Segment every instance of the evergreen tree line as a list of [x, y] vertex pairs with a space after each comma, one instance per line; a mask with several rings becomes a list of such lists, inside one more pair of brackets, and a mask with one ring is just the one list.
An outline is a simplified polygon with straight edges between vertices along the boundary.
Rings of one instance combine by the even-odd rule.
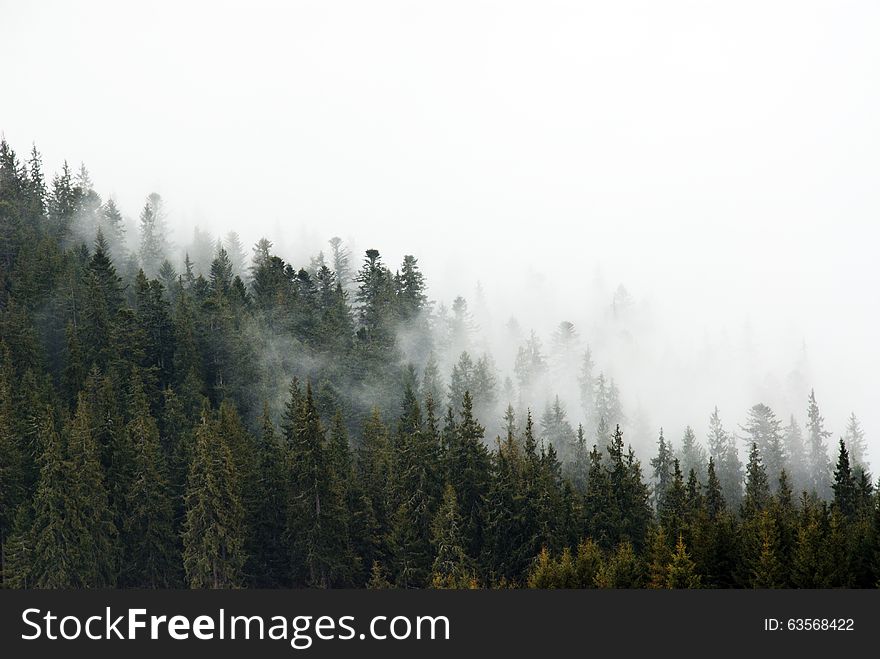
[[[661, 432], [647, 479], [632, 448], [624, 445], [617, 385], [603, 375], [593, 376], [592, 355], [584, 355], [580, 389], [586, 422], [575, 430], [558, 398], [544, 410], [537, 430], [527, 404], [531, 384], [548, 366], [533, 333], [516, 356], [517, 406], [509, 405], [494, 442], [482, 424], [501, 400], [515, 401], [511, 381], [500, 392], [490, 354], [472, 359], [468, 334], [474, 329], [463, 298], [434, 314], [415, 258], [408, 255], [395, 273], [368, 249], [360, 270], [337, 238], [331, 241], [332, 252], [297, 270], [261, 239], [248, 268], [236, 234], [214, 248], [201, 268], [187, 254], [180, 272], [170, 262], [164, 212], [159, 195], [149, 195], [140, 216], [140, 239], [129, 251], [121, 213], [94, 191], [86, 169], [74, 176], [66, 165], [48, 186], [35, 148], [24, 165], [5, 141], [0, 142], [0, 581], [4, 587], [875, 587], [880, 579], [880, 495], [873, 488], [865, 456], [865, 436], [853, 415], [832, 469], [826, 446], [829, 437], [813, 393], [808, 400], [806, 437], [794, 419], [784, 429], [771, 409], [757, 404], [741, 430], [750, 449], [744, 468], [736, 447], [737, 435], [722, 426], [717, 408], [711, 417], [707, 452], [688, 427], [676, 452]], [[462, 351], [447, 384], [439, 371], [433, 351]], [[563, 322], [554, 341], [565, 347], [574, 328]], [[422, 363], [406, 364], [405, 355], [424, 355]]]

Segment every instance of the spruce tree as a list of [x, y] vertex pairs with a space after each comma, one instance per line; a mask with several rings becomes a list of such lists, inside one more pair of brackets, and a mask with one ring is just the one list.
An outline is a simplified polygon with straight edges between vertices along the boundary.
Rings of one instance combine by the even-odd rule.
[[173, 509], [166, 472], [164, 457], [161, 450], [157, 423], [150, 413], [148, 402], [140, 378], [134, 377], [130, 386], [129, 401], [130, 420], [124, 429], [134, 453], [132, 481], [127, 494], [127, 516], [122, 520], [121, 539], [124, 550], [123, 561], [124, 583], [129, 586], [145, 588], [169, 587], [176, 584], [179, 556], [174, 538]]
[[654, 487], [654, 506], [659, 510], [663, 505], [672, 477], [672, 472], [673, 452], [671, 446], [665, 440], [662, 427], [658, 439], [658, 449], [657, 456], [651, 459], [650, 463], [653, 469]]
[[834, 480], [832, 486], [834, 497], [834, 505], [836, 509], [844, 517], [848, 519], [853, 517], [856, 513], [857, 499], [856, 481], [851, 470], [849, 455], [844, 441], [841, 437], [839, 441], [839, 449], [838, 458], [834, 472]]
[[752, 443], [746, 470], [747, 474], [746, 479], [745, 494], [741, 508], [741, 513], [744, 518], [751, 518], [766, 509], [770, 501], [770, 488], [767, 473], [765, 469], [756, 443]]
[[867, 444], [864, 431], [859, 420], [854, 413], [851, 413], [847, 423], [847, 427], [844, 436], [844, 441], [848, 450], [853, 471], [860, 470], [864, 472], [868, 471], [869, 464], [867, 458]]
[[28, 564], [12, 566], [18, 581], [39, 588], [88, 588], [115, 586], [116, 567], [114, 547], [116, 530], [110, 515], [98, 448], [93, 437], [91, 411], [85, 396], [80, 394], [75, 415], [67, 425], [62, 436], [57, 430], [54, 412], [50, 408], [45, 414], [40, 433], [42, 452], [40, 475], [34, 500], [33, 521], [25, 541], [30, 545]]
[[820, 496], [825, 498], [829, 495], [831, 470], [830, 463], [827, 452], [826, 440], [832, 434], [824, 428], [824, 418], [821, 416], [814, 392], [812, 389], [808, 401], [808, 422], [807, 426], [808, 432], [807, 444], [808, 484], [810, 490]]
[[681, 468], [683, 473], [688, 474], [693, 470], [701, 482], [704, 482], [706, 477], [705, 468], [707, 457], [705, 449], [699, 443], [696, 438], [693, 428], [687, 426], [683, 435], [680, 454]]
[[451, 485], [447, 485], [444, 490], [443, 497], [432, 526], [432, 540], [435, 552], [435, 558], [432, 565], [430, 583], [433, 588], [458, 588], [467, 587], [472, 578], [472, 573], [468, 556], [465, 549], [465, 541], [462, 519], [460, 515], [455, 491]]
[[167, 233], [163, 203], [160, 195], [152, 192], [147, 198], [140, 215], [140, 245], [139, 254], [142, 267], [148, 276], [153, 277], [157, 275], [163, 259], [168, 252]]
[[763, 404], [757, 404], [750, 409], [747, 424], [742, 430], [746, 433], [749, 444], [756, 446], [762, 462], [771, 483], [771, 490], [775, 490], [775, 483], [786, 462], [786, 456], [784, 451], [781, 424], [771, 409]]
[[187, 581], [191, 588], [237, 588], [243, 584], [243, 569], [246, 558], [244, 548], [244, 512], [240, 497], [240, 488], [231, 450], [219, 429], [219, 425], [210, 410], [205, 408], [196, 431], [192, 459], [189, 471], [186, 494], [186, 516], [183, 535], [183, 560]]
[[695, 589], [701, 587], [701, 577], [697, 573], [695, 565], [688, 554], [683, 540], [681, 535], [679, 535], [676, 545], [675, 551], [671, 558], [667, 571], [665, 586], [670, 589]]
[[324, 429], [315, 407], [311, 385], [307, 383], [305, 395], [295, 418], [290, 440], [289, 458], [290, 498], [288, 505], [288, 523], [287, 532], [291, 549], [294, 581], [308, 586], [325, 588], [350, 582], [353, 576], [354, 560], [348, 538], [348, 518], [342, 483], [333, 469]]
[[716, 406], [709, 420], [710, 429], [708, 436], [709, 455], [714, 459], [716, 471], [721, 485], [724, 497], [728, 505], [734, 508], [738, 507], [742, 499], [742, 491], [743, 469], [739, 458], [734, 436], [723, 428], [719, 412]]

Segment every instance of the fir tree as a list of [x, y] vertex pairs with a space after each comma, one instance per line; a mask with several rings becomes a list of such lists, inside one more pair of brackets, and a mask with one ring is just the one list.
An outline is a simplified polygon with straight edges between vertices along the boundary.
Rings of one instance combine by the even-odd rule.
[[239, 588], [244, 580], [242, 572], [246, 559], [244, 548], [244, 512], [239, 493], [240, 488], [231, 450], [219, 429], [219, 425], [208, 410], [204, 410], [202, 419], [196, 429], [192, 460], [189, 472], [186, 495], [186, 517], [183, 536], [183, 562], [189, 586], [193, 588]]
[[679, 535], [676, 545], [676, 549], [668, 565], [665, 586], [670, 589], [695, 589], [701, 587], [701, 579], [696, 571], [696, 567], [687, 552], [681, 535]]
[[827, 452], [826, 440], [832, 434], [824, 428], [824, 418], [821, 416], [814, 392], [812, 389], [808, 401], [808, 432], [807, 445], [808, 483], [810, 490], [823, 497], [827, 497], [829, 493], [829, 485], [831, 468]]
[[783, 447], [781, 424], [771, 409], [763, 404], [757, 404], [750, 409], [747, 425], [742, 428], [747, 435], [749, 444], [756, 447], [766, 472], [774, 484], [776, 479], [784, 467], [786, 457]]
[[707, 457], [705, 450], [697, 441], [693, 428], [687, 426], [683, 435], [680, 454], [681, 467], [683, 472], [689, 474], [692, 470], [696, 473], [700, 481], [705, 481], [705, 468]]
[[441, 504], [432, 526], [432, 540], [435, 550], [435, 557], [432, 567], [430, 584], [435, 588], [465, 588], [472, 577], [468, 557], [464, 548], [465, 541], [455, 491], [451, 485], [446, 485]]
[[121, 533], [124, 550], [124, 580], [128, 586], [155, 588], [175, 585], [179, 562], [173, 529], [173, 510], [156, 420], [151, 416], [146, 396], [139, 378], [135, 377], [131, 384], [129, 408], [131, 417], [124, 431], [134, 452], [134, 459], [131, 486], [127, 494], [127, 515], [123, 521]]
[[766, 509], [770, 501], [770, 490], [767, 473], [765, 469], [756, 443], [752, 443], [749, 454], [749, 458], [746, 470], [747, 474], [746, 479], [745, 494], [740, 512], [744, 518], [749, 518], [754, 516]]
[[661, 427], [658, 442], [658, 452], [656, 457], [651, 459], [651, 465], [653, 469], [654, 487], [654, 504], [657, 509], [662, 508], [672, 477], [672, 472], [673, 452], [671, 446], [665, 440], [662, 427]]
[[834, 507], [846, 518], [850, 518], [856, 513], [857, 497], [856, 481], [852, 473], [849, 456], [844, 440], [840, 438], [839, 443], [839, 449], [838, 458], [834, 472], [834, 480], [832, 486], [834, 497]]
[[869, 465], [867, 458], [867, 444], [864, 431], [859, 420], [854, 413], [851, 413], [844, 436], [844, 441], [850, 457], [851, 464], [854, 470], [868, 471]]
[[156, 275], [168, 250], [167, 237], [167, 230], [165, 224], [165, 217], [161, 195], [152, 192], [147, 198], [143, 209], [140, 215], [140, 249], [139, 254], [142, 266], [147, 275], [152, 277]]

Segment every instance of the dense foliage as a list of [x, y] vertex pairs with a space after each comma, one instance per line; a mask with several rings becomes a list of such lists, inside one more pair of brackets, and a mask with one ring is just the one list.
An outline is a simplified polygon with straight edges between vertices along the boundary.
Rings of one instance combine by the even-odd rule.
[[[573, 428], [558, 397], [534, 423], [527, 406], [549, 364], [534, 333], [524, 340], [515, 360], [514, 378], [499, 385], [491, 354], [473, 350], [473, 323], [464, 300], [434, 310], [416, 259], [408, 255], [394, 273], [371, 248], [356, 273], [341, 240], [330, 240], [331, 252], [296, 270], [261, 239], [249, 263], [235, 232], [216, 244], [198, 229], [180, 264], [174, 264], [160, 195], [150, 194], [140, 214], [137, 240], [126, 239], [124, 219], [112, 200], [101, 201], [83, 167], [76, 176], [66, 167], [47, 185], [36, 148], [23, 164], [5, 141], [0, 144], [0, 572], [5, 587], [491, 587], [875, 587], [880, 579], [880, 498], [868, 475], [864, 433], [854, 415], [831, 463], [824, 421], [814, 394], [808, 398], [806, 434], [793, 417], [785, 428], [767, 405], [754, 405], [741, 432], [749, 451], [743, 466], [734, 433], [725, 429], [717, 409], [711, 413], [706, 447], [688, 427], [677, 452], [661, 430], [647, 475], [621, 429], [623, 417], [616, 383], [593, 371], [592, 355], [578, 355], [584, 423]], [[554, 342], [565, 360], [574, 327], [562, 322]], [[448, 380], [438, 366], [438, 355], [457, 355]]]

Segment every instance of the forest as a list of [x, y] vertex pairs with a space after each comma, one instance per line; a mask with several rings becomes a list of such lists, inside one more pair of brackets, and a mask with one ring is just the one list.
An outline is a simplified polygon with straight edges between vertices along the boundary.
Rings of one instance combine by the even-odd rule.
[[[475, 323], [462, 296], [447, 307], [429, 300], [426, 279], [413, 255], [392, 270], [376, 249], [367, 249], [359, 262], [340, 238], [331, 238], [327, 251], [297, 266], [284, 260], [265, 237], [249, 251], [234, 231], [219, 239], [197, 229], [187, 246], [172, 246], [163, 199], [148, 194], [132, 231], [113, 199], [98, 195], [86, 169], [65, 166], [48, 180], [37, 147], [20, 157], [4, 139], [0, 144], [0, 584], [10, 588], [873, 588], [880, 584], [880, 495], [869, 470], [865, 432], [854, 413], [839, 438], [828, 430], [814, 392], [803, 397], [804, 422], [780, 418], [763, 402], [743, 411], [745, 424], [724, 423], [719, 409], [707, 410], [709, 434], [654, 432], [652, 453], [636, 454], [617, 382], [596, 369], [590, 349], [570, 355], [574, 325], [562, 320], [547, 352], [536, 333], [522, 334], [511, 374], [502, 377], [490, 351], [474, 339]], [[553, 363], [576, 364], [580, 409], [571, 409], [552, 390]]]

